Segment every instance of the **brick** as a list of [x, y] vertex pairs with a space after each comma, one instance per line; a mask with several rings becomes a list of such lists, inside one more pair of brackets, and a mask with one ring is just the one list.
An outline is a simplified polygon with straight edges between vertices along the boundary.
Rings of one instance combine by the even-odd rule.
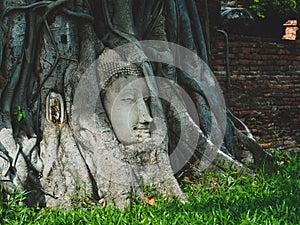
[[[300, 136], [300, 77], [300, 40], [291, 42], [281, 41], [275, 41], [271, 39], [252, 37], [243, 37], [230, 35], [230, 67], [232, 75], [232, 87], [225, 89], [225, 74], [222, 70], [226, 64], [221, 64], [215, 63], [213, 69], [220, 74], [223, 72], [223, 76], [217, 77], [224, 91], [224, 95], [228, 107], [239, 117], [245, 122], [254, 133], [262, 139], [271, 139], [275, 146], [282, 146], [285, 140], [286, 147], [292, 146], [292, 143], [286, 142], [298, 132], [297, 136]], [[214, 53], [217, 55], [216, 60], [220, 60], [221, 53]], [[280, 134], [280, 138], [275, 136], [274, 132]]]

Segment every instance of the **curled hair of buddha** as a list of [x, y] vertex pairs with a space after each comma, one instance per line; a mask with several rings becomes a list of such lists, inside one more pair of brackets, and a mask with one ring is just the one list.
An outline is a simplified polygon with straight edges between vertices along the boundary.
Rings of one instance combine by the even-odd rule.
[[98, 59], [97, 68], [99, 79], [101, 91], [103, 91], [113, 83], [113, 81], [120, 77], [134, 76], [138, 77], [142, 77], [143, 75], [142, 69], [137, 65], [133, 63], [125, 62], [116, 51], [106, 48], [100, 55]]

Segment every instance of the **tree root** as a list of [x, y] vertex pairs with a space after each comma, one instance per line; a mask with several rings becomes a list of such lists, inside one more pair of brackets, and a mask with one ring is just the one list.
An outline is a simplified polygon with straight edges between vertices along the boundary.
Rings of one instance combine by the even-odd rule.
[[[272, 160], [273, 158], [270, 154], [263, 150], [262, 148], [257, 141], [256, 141], [248, 127], [239, 119], [236, 117], [228, 110], [228, 115], [230, 119], [232, 127], [233, 127], [235, 135], [236, 135], [239, 141], [251, 151], [257, 164], [261, 164], [265, 162], [265, 160]], [[240, 126], [244, 129], [242, 130], [238, 130], [236, 126]], [[243, 131], [244, 132], [246, 133], [244, 135]]]

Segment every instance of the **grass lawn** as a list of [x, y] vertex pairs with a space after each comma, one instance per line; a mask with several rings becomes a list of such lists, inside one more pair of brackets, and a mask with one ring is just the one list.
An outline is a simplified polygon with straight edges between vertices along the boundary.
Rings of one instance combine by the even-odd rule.
[[265, 165], [264, 169], [256, 170], [256, 177], [246, 177], [229, 171], [226, 176], [216, 174], [212, 172], [205, 172], [196, 182], [186, 181], [182, 183], [182, 188], [188, 197], [189, 201], [185, 204], [174, 201], [166, 201], [161, 197], [158, 196], [154, 197], [155, 205], [139, 201], [122, 211], [109, 206], [105, 207], [82, 207], [74, 206], [74, 208], [68, 210], [47, 208], [45, 209], [38, 209], [28, 208], [16, 203], [23, 198], [21, 194], [15, 193], [7, 203], [0, 199], [0, 224], [14, 224], [18, 225], [25, 224], [30, 224], [34, 225], [43, 224], [47, 225], [52, 224], [78, 225], [83, 224], [167, 224], [218, 224], [222, 225], [231, 224], [266, 224], [270, 225], [283, 224], [300, 224], [300, 150], [295, 150], [288, 153], [274, 152], [277, 159], [277, 165]]

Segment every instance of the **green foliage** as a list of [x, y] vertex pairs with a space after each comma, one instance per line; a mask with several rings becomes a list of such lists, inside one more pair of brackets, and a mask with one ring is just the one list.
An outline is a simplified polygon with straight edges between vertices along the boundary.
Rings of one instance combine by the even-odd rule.
[[77, 185], [76, 189], [74, 194], [68, 195], [69, 199], [70, 197], [71, 203], [74, 207], [74, 209], [79, 208], [87, 208], [95, 205], [95, 201], [94, 203], [91, 197], [93, 195], [87, 190], [87, 186], [85, 182], [83, 185]]
[[16, 117], [19, 122], [25, 118], [26, 116], [26, 114], [23, 110], [20, 105], [16, 107], [13, 113], [15, 117]]
[[26, 224], [22, 222], [28, 220], [32, 215], [33, 217], [33, 212], [30, 212], [30, 210], [24, 206], [22, 202], [26, 199], [25, 198], [26, 193], [18, 191], [18, 190], [14, 192], [9, 196], [5, 195], [3, 192], [3, 186], [4, 185], [0, 184], [0, 224]]
[[148, 187], [144, 188], [145, 194], [151, 194], [156, 201], [156, 205], [145, 204], [144, 200], [137, 200], [123, 211], [111, 206], [103, 207], [85, 205], [85, 207], [75, 207], [69, 210], [48, 208], [38, 210], [21, 206], [19, 202], [22, 198], [22, 194], [16, 194], [10, 198], [7, 203], [3, 204], [3, 199], [1, 199], [0, 210], [2, 213], [0, 224], [28, 224], [32, 225], [47, 224], [63, 225], [98, 224], [217, 224], [242, 224], [246, 225], [259, 224], [270, 224], [274, 225], [285, 224], [300, 224], [300, 151], [296, 150], [292, 152], [282, 152], [273, 150], [273, 154], [276, 156], [277, 162], [269, 165], [265, 165], [262, 170], [257, 170], [254, 177], [248, 177], [232, 172], [227, 172], [226, 176], [216, 174], [212, 172], [205, 172], [200, 178], [195, 181], [183, 181], [182, 187], [190, 202], [184, 204], [175, 200], [171, 201], [167, 201], [160, 195], [155, 196], [155, 187]]
[[286, 15], [290, 14], [291, 13], [296, 13], [297, 11], [297, 0], [253, 0], [251, 4], [250, 2], [250, 8], [251, 8], [256, 12], [258, 16], [264, 18], [267, 10], [270, 10], [279, 14]]

